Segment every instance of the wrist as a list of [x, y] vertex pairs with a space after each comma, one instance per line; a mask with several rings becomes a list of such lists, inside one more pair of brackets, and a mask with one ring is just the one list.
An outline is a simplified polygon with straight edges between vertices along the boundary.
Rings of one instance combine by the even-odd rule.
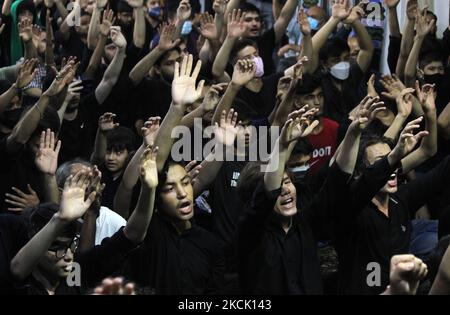
[[59, 227], [63, 227], [71, 223], [72, 221], [64, 217], [60, 212], [61, 210], [56, 213], [54, 214], [51, 220], [54, 224]]
[[397, 148], [393, 148], [395, 149], [393, 150], [388, 154], [387, 159], [390, 166], [394, 166], [400, 162], [403, 157], [398, 151]]
[[231, 82], [229, 86], [230, 89], [237, 92], [238, 91], [242, 88], [243, 85], [236, 83], [232, 81]]

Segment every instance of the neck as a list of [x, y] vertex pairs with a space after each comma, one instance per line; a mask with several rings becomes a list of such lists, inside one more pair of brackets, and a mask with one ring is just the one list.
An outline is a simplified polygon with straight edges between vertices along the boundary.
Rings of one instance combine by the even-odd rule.
[[37, 281], [43, 285], [47, 292], [51, 295], [53, 295], [60, 283], [60, 279], [61, 278], [56, 275], [52, 275], [41, 270], [37, 269], [36, 269], [32, 272], [33, 276]]
[[289, 233], [288, 232], [292, 225], [292, 217], [282, 217], [281, 221], [282, 227], [285, 232], [285, 233]]
[[123, 169], [121, 169], [115, 172], [111, 172], [113, 179], [115, 180], [123, 173]]
[[387, 193], [378, 193], [372, 200], [372, 202], [376, 205], [379, 210], [387, 216], [388, 216], [389, 200], [389, 194]]
[[172, 220], [172, 224], [175, 228], [177, 230], [178, 234], [180, 234], [184, 231], [190, 229], [192, 226], [191, 222], [188, 220], [189, 221], [176, 220]]
[[342, 81], [337, 79], [332, 76], [331, 75], [333, 84], [339, 91], [342, 91], [342, 83], [343, 83]]
[[261, 90], [262, 86], [262, 79], [260, 78], [253, 78], [250, 82], [245, 85], [246, 88], [254, 92], [259, 92]]
[[64, 120], [70, 121], [74, 121], [72, 120], [76, 119], [78, 112], [78, 108], [76, 109], [72, 112], [67, 112], [67, 110], [64, 114]]

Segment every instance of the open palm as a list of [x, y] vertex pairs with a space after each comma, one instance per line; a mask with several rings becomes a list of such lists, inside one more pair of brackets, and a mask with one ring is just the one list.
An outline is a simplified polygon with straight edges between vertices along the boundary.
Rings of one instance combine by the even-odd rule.
[[193, 56], [189, 55], [184, 57], [180, 66], [177, 62], [175, 68], [174, 79], [172, 83], [172, 99], [174, 104], [182, 105], [191, 104], [198, 100], [200, 98], [202, 89], [204, 84], [204, 80], [200, 81], [197, 87], [195, 86], [198, 75], [200, 71], [201, 65], [201, 61], [199, 60], [196, 65], [195, 69], [191, 73], [193, 61]]
[[81, 170], [81, 171], [74, 175], [69, 176], [65, 183], [64, 188], [62, 195], [60, 209], [59, 213], [61, 219], [70, 222], [82, 217], [89, 208], [95, 199], [96, 193], [95, 191], [91, 192], [91, 193], [86, 200], [85, 196], [86, 190], [89, 185], [91, 180], [92, 174], [85, 170]]
[[35, 160], [35, 164], [38, 170], [43, 173], [52, 175], [56, 172], [58, 161], [58, 156], [61, 146], [61, 141], [58, 141], [55, 148], [55, 134], [48, 129], [47, 131], [41, 133], [40, 143], [40, 147], [36, 155]]
[[158, 148], [157, 146], [149, 145], [143, 153], [141, 157], [140, 166], [140, 172], [141, 182], [149, 188], [156, 188], [158, 184], [158, 177], [156, 160]]
[[226, 110], [222, 111], [220, 119], [220, 125], [215, 124], [214, 133], [218, 144], [222, 144], [226, 146], [233, 146], [237, 133], [238, 129], [236, 125], [237, 123], [237, 119], [238, 113], [231, 109], [227, 115]]

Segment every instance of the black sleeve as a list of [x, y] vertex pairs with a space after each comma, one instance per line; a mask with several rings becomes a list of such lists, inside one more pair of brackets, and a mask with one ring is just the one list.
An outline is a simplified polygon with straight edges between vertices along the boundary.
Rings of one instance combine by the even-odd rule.
[[244, 255], [252, 250], [255, 244], [257, 244], [263, 234], [266, 220], [270, 213], [272, 212], [277, 199], [281, 192], [281, 188], [275, 190], [270, 192], [266, 192], [263, 178], [257, 186], [254, 193], [250, 204], [245, 211], [239, 223], [239, 249]]
[[387, 157], [384, 158], [365, 168], [362, 175], [350, 185], [350, 191], [347, 199], [348, 207], [352, 212], [346, 214], [352, 215], [363, 209], [383, 187], [387, 182], [390, 176], [397, 169], [399, 165], [391, 166], [388, 161]]
[[388, 64], [391, 73], [395, 73], [398, 61], [400, 55], [401, 43], [402, 37], [395, 37], [391, 36], [389, 37], [388, 58], [387, 56]]
[[450, 156], [448, 156], [439, 164], [435, 168], [414, 180], [399, 189], [399, 195], [401, 195], [407, 204], [411, 214], [416, 212], [421, 207], [426, 204], [431, 197], [448, 187], [450, 187]]
[[324, 228], [330, 220], [331, 217], [336, 215], [337, 211], [333, 211], [334, 208], [339, 209], [345, 202], [347, 194], [348, 196], [349, 184], [352, 175], [341, 171], [337, 164], [338, 163], [333, 163], [331, 167], [328, 169], [328, 173], [324, 183], [318, 193], [314, 197], [310, 204], [304, 207], [299, 213], [304, 216], [305, 219], [309, 224], [317, 239], [318, 238], [325, 233]]
[[81, 253], [75, 257], [75, 261], [79, 263], [81, 268], [81, 274], [82, 280], [90, 286], [94, 286], [100, 281], [109, 276], [121, 267], [130, 252], [139, 246], [126, 237], [123, 231], [123, 227], [112, 236], [112, 237], [104, 239], [100, 245], [95, 246], [89, 250]]
[[[216, 247], [213, 256], [212, 270], [207, 289], [206, 294], [216, 295], [223, 294], [222, 290], [224, 287], [225, 259], [223, 249], [222, 247]], [[215, 244], [218, 244], [218, 242], [215, 238]]]
[[331, 37], [335, 38], [339, 38], [345, 41], [347, 41], [349, 36], [352, 31], [352, 28], [347, 29], [346, 27], [342, 27]]

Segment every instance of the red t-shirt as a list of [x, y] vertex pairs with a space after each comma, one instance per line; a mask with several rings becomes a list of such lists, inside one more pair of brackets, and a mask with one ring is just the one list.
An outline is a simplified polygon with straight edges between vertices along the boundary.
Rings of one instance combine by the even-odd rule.
[[314, 173], [320, 169], [334, 154], [337, 148], [337, 136], [339, 124], [333, 120], [323, 118], [323, 127], [322, 132], [316, 135], [311, 135], [307, 137], [314, 149], [312, 157], [310, 161], [310, 172]]

